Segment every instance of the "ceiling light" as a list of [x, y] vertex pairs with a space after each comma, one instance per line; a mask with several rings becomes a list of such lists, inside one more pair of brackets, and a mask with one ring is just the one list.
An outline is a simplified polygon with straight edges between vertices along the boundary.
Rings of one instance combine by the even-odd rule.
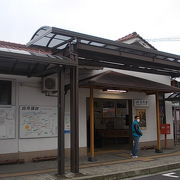
[[126, 90], [121, 90], [111, 89], [107, 89], [104, 91], [115, 93], [126, 93], [128, 91]]

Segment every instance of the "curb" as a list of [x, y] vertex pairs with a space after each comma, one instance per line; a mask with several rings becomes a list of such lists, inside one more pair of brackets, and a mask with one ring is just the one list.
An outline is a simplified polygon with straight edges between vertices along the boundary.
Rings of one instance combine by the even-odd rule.
[[113, 173], [109, 174], [105, 174], [96, 176], [89, 176], [73, 177], [74, 180], [113, 180], [120, 179], [131, 178], [133, 177], [146, 175], [153, 174], [160, 172], [167, 171], [169, 170], [176, 169], [180, 168], [180, 163], [173, 163], [175, 164], [171, 164], [160, 166], [152, 167], [144, 169], [139, 169], [130, 171], [122, 172]]

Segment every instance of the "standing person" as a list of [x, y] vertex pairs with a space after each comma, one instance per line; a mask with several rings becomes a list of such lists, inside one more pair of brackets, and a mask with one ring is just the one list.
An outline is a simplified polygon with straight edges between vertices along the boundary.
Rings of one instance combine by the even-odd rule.
[[138, 156], [139, 146], [139, 140], [142, 135], [142, 132], [139, 125], [140, 119], [140, 117], [139, 116], [135, 116], [135, 119], [132, 124], [132, 133], [133, 141], [132, 154], [132, 158], [136, 158], [138, 157], [137, 154]]

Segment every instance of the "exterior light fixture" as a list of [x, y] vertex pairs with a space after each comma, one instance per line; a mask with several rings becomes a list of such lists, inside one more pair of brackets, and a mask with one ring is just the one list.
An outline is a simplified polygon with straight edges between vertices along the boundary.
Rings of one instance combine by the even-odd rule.
[[126, 90], [111, 89], [105, 89], [107, 90], [102, 90], [105, 91], [115, 93], [126, 93], [128, 91]]

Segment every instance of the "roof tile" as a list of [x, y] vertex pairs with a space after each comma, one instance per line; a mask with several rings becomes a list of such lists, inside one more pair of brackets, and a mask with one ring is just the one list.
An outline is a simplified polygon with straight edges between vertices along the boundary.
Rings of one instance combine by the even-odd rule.
[[123, 42], [137, 37], [138, 38], [140, 39], [151, 47], [152, 49], [157, 50], [157, 49], [144, 39], [138, 34], [135, 32], [132, 33], [127, 35], [123, 37], [118, 39], [117, 41], [119, 41], [123, 43]]
[[19, 50], [23, 50], [36, 53], [48, 54], [52, 54], [51, 53], [50, 51], [47, 51], [43, 49], [39, 48], [27, 47], [26, 45], [22, 44], [15, 43], [3, 41], [0, 41], [0, 47], [5, 48], [7, 48]]

